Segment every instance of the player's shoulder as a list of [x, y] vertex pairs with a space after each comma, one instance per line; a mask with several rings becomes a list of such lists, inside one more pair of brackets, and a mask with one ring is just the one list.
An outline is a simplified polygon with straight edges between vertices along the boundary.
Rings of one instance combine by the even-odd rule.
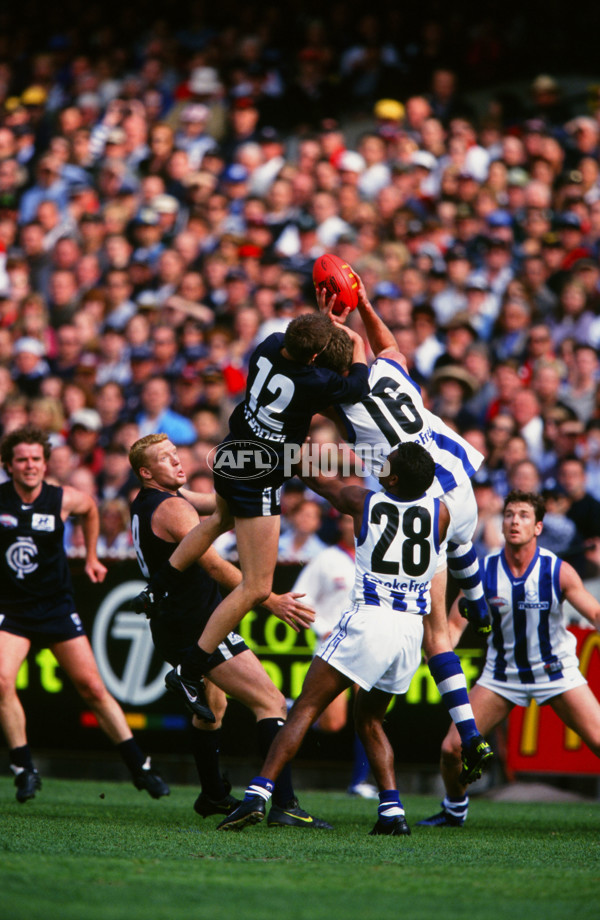
[[403, 354], [390, 349], [387, 349], [376, 357], [370, 368], [370, 379], [392, 374], [399, 382], [403, 382], [421, 394], [421, 389], [417, 382], [410, 376]]
[[280, 352], [284, 344], [284, 334], [280, 332], [273, 332], [268, 335], [258, 344], [254, 350], [252, 357], [263, 355], [278, 355]]

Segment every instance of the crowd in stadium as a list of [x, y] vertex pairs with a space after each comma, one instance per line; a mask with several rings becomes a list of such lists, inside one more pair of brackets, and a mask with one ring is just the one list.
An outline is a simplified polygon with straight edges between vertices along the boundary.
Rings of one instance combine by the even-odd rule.
[[[180, 24], [159, 19], [138, 31], [133, 9], [116, 12], [112, 23], [93, 5], [70, 23], [67, 10], [5, 34], [0, 55], [0, 434], [30, 421], [50, 431], [54, 449], [48, 470], [54, 482], [71, 484], [98, 497], [102, 522], [101, 553], [120, 553], [129, 546], [127, 503], [135, 486], [126, 454], [133, 441], [146, 434], [163, 430], [179, 448], [192, 489], [212, 490], [207, 455], [226, 433], [229, 414], [244, 393], [247, 361], [256, 344], [316, 305], [311, 273], [316, 256], [334, 251], [355, 267], [433, 409], [486, 455], [474, 482], [480, 513], [477, 546], [481, 553], [501, 546], [500, 515], [503, 498], [512, 487], [545, 492], [549, 508], [542, 540], [588, 577], [600, 567], [600, 400], [598, 396], [600, 329], [600, 109], [597, 94], [570, 99], [557, 78], [543, 71], [528, 82], [525, 96], [496, 93], [484, 112], [468, 103], [461, 84], [492, 84], [513, 49], [485, 19], [459, 37], [440, 16], [424, 21], [404, 40], [402, 16], [385, 5], [385, 16], [365, 13], [352, 22], [340, 4], [315, 17], [290, 6], [290, 20], [300, 23], [292, 39], [276, 9], [232, 17], [229, 25], [211, 21], [202, 3], [193, 3]], [[282, 560], [306, 561], [337, 537], [332, 509], [295, 481], [285, 491]], [[312, 426], [315, 440], [335, 440], [330, 423], [320, 418]], [[83, 539], [75, 526], [68, 537], [74, 551]]]

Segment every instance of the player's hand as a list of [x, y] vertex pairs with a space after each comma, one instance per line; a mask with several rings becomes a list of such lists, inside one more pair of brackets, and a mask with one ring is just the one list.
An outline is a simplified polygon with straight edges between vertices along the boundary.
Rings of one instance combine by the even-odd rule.
[[294, 631], [299, 632], [303, 628], [309, 628], [315, 620], [315, 613], [313, 609], [301, 602], [300, 598], [306, 595], [302, 593], [287, 592], [286, 594], [278, 595], [272, 595], [270, 599], [269, 606], [270, 611], [277, 617], [291, 627]]
[[491, 618], [488, 611], [484, 616], [473, 601], [468, 601], [465, 597], [461, 597], [458, 602], [458, 608], [459, 612], [479, 634], [485, 636], [489, 634], [492, 628], [491, 623]]
[[337, 295], [333, 294], [328, 300], [328, 293], [326, 288], [323, 286], [317, 289], [317, 302], [319, 307], [319, 311], [330, 318], [332, 322], [342, 325], [350, 312], [349, 308], [345, 309], [342, 314], [338, 315], [333, 313], [333, 308], [336, 302]]
[[130, 604], [131, 610], [138, 615], [145, 615], [147, 619], [151, 619], [159, 610], [159, 604], [156, 597], [148, 585], [137, 595], [131, 599]]
[[97, 559], [93, 560], [87, 560], [85, 567], [85, 571], [87, 575], [93, 583], [99, 583], [103, 582], [107, 573], [107, 568]]
[[362, 306], [373, 309], [369, 299], [363, 282], [360, 276], [355, 272], [354, 272], [358, 285], [357, 291], [358, 303], [359, 308]]

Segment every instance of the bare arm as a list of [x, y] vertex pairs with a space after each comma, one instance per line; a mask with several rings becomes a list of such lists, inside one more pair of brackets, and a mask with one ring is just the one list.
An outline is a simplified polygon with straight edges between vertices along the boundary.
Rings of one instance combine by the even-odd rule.
[[318, 473], [315, 475], [301, 476], [302, 481], [310, 488], [328, 501], [340, 512], [352, 515], [356, 519], [361, 520], [365, 500], [370, 491], [356, 486], [346, 486], [343, 480], [324, 476]]
[[192, 505], [199, 515], [204, 516], [212, 514], [216, 509], [216, 500], [215, 493], [204, 493], [196, 492], [182, 487], [179, 492]]
[[372, 350], [376, 357], [380, 356], [382, 352], [389, 349], [397, 351], [397, 345], [393, 334], [376, 312], [368, 298], [364, 284], [358, 275], [358, 310], [364, 324], [368, 340]]
[[584, 617], [591, 622], [596, 630], [600, 632], [600, 604], [584, 586], [580, 577], [570, 564], [562, 562], [560, 573], [560, 585], [564, 598]]
[[97, 506], [94, 498], [88, 494], [67, 485], [63, 489], [63, 496], [61, 514], [64, 520], [71, 514], [75, 514], [81, 519], [86, 551], [85, 571], [92, 582], [97, 583], [104, 581], [107, 571], [106, 567], [97, 559], [97, 542], [99, 534], [99, 515]]
[[[154, 513], [152, 520], [152, 528], [155, 534], [163, 539], [179, 543], [198, 522], [198, 515], [187, 500], [181, 497], [175, 497], [160, 504]], [[299, 600], [303, 595], [289, 592], [283, 595], [271, 594], [263, 604], [268, 609], [298, 632], [303, 628], [309, 627], [314, 619], [314, 611]], [[237, 567], [221, 557], [211, 545], [197, 562], [225, 591], [231, 591], [241, 583], [242, 575]]]
[[[311, 626], [315, 618], [314, 610], [299, 600], [306, 595], [302, 593], [288, 592], [282, 595], [271, 593], [262, 605], [297, 632], [302, 628], [307, 628]], [[212, 546], [199, 560], [199, 564], [227, 591], [233, 590], [242, 580], [242, 575], [239, 569], [227, 561], [221, 558]]]

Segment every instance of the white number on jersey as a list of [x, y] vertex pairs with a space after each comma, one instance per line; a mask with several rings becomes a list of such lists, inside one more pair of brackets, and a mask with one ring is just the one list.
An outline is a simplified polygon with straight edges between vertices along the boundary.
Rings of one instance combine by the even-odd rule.
[[139, 537], [139, 518], [137, 514], [134, 514], [131, 523], [132, 539], [138, 562], [142, 573], [146, 578], [150, 578], [150, 573], [142, 553]]
[[[269, 377], [273, 367], [272, 362], [262, 355], [257, 361], [258, 371], [250, 391], [249, 408], [261, 424], [272, 431], [280, 432], [283, 428], [283, 422], [279, 419], [274, 417], [274, 414], [281, 414], [287, 407], [294, 396], [295, 388], [293, 381], [281, 374], [275, 374]], [[266, 405], [260, 405], [264, 397], [264, 388], [277, 397]]]

